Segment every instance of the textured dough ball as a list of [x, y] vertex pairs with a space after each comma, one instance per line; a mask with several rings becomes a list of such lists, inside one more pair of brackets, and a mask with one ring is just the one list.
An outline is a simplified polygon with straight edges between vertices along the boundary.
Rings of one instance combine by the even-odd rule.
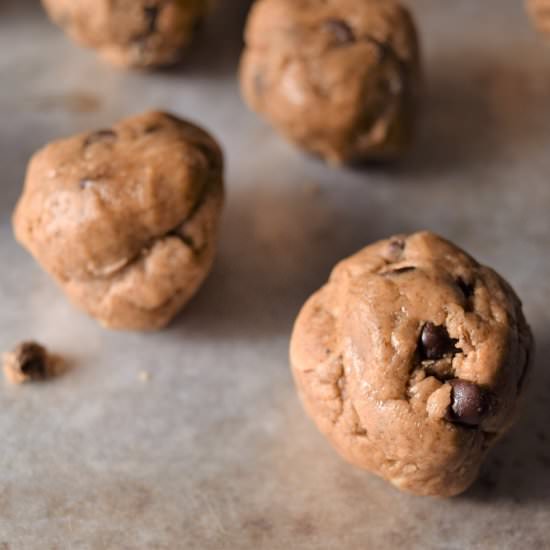
[[223, 201], [223, 154], [213, 138], [199, 127], [165, 113], [151, 112], [121, 121], [112, 128], [79, 135], [52, 143], [34, 155], [29, 165], [25, 186], [14, 215], [14, 228], [17, 239], [28, 249], [47, 272], [52, 275], [73, 302], [111, 329], [156, 329], [166, 325], [194, 294], [209, 272], [214, 256], [218, 223]]
[[172, 64], [178, 61], [184, 48], [191, 40], [195, 27], [206, 11], [209, 0], [42, 0], [44, 7], [53, 21], [65, 30], [72, 39], [85, 46], [97, 49], [106, 60], [120, 66], [145, 68]]
[[526, 0], [527, 9], [534, 23], [538, 30], [550, 36], [550, 0]]
[[284, 135], [301, 147], [334, 163], [387, 159], [399, 155], [409, 145], [412, 135], [419, 78], [419, 54], [414, 24], [408, 12], [393, 0], [258, 0], [252, 10], [247, 24], [246, 47], [241, 63], [241, 83], [244, 97], [252, 109], [264, 117]]
[[307, 301], [296, 322], [291, 343], [291, 362], [296, 383], [305, 408], [318, 427], [345, 459], [382, 477], [401, 489], [422, 495], [451, 496], [464, 491], [475, 479], [486, 452], [512, 424], [530, 363], [532, 336], [523, 315], [520, 301], [510, 286], [490, 268], [481, 265], [454, 245], [431, 233], [424, 232], [406, 236], [398, 236], [369, 246], [336, 266], [327, 284]]

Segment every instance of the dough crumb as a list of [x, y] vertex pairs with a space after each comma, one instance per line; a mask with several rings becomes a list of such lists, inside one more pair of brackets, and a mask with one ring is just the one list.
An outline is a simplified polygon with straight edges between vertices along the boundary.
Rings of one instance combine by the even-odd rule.
[[13, 384], [22, 384], [27, 382], [42, 381], [50, 378], [56, 375], [58, 371], [57, 366], [59, 359], [49, 353], [46, 348], [37, 342], [27, 341], [19, 344], [11, 351], [4, 354], [3, 361], [3, 368], [6, 379]]

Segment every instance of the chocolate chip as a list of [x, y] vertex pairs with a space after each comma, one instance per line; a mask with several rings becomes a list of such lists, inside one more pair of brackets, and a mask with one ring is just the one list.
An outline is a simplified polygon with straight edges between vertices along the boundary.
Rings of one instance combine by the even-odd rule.
[[468, 299], [472, 297], [474, 293], [474, 285], [466, 282], [465, 280], [460, 277], [456, 280], [456, 284], [459, 288], [463, 294], [466, 299]]
[[159, 6], [145, 6], [144, 11], [145, 18], [147, 25], [147, 34], [151, 34], [155, 32], [159, 13]]
[[338, 19], [330, 19], [325, 21], [323, 25], [326, 30], [333, 34], [339, 44], [347, 44], [355, 42], [356, 38], [354, 33], [352, 29], [344, 20]]
[[435, 360], [440, 359], [446, 355], [454, 353], [456, 349], [455, 345], [458, 341], [450, 337], [445, 327], [436, 325], [431, 322], [427, 322], [423, 327], [421, 332], [419, 345], [422, 359]]
[[478, 426], [487, 412], [489, 403], [486, 391], [476, 384], [471, 382], [459, 379], [455, 379], [448, 382], [451, 386], [451, 404], [447, 415], [447, 419], [454, 422], [471, 426]]
[[117, 135], [113, 130], [108, 129], [104, 129], [91, 133], [85, 138], [84, 143], [84, 148], [88, 147], [93, 144], [100, 142], [107, 141], [112, 141], [116, 139]]

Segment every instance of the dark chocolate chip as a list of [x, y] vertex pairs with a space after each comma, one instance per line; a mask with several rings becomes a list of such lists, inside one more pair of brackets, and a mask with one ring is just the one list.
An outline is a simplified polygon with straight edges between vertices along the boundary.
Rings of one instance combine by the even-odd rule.
[[460, 277], [456, 280], [456, 284], [459, 288], [463, 294], [466, 299], [468, 299], [472, 297], [474, 293], [474, 285], [466, 282], [465, 280]]
[[159, 11], [159, 6], [145, 6], [144, 11], [145, 18], [147, 25], [147, 34], [151, 34], [155, 32], [158, 19]]
[[104, 129], [91, 133], [85, 138], [84, 143], [84, 147], [88, 147], [93, 144], [100, 142], [107, 141], [112, 141], [116, 139], [117, 135], [113, 130], [108, 129]]
[[456, 346], [457, 340], [450, 337], [445, 327], [436, 325], [431, 322], [427, 322], [423, 327], [421, 332], [419, 345], [422, 359], [435, 360], [440, 359], [446, 355], [456, 352]]
[[488, 411], [489, 403], [487, 392], [475, 383], [459, 379], [455, 379], [448, 382], [451, 386], [451, 404], [447, 415], [447, 419], [454, 422], [471, 426], [478, 426]]
[[339, 44], [347, 44], [355, 42], [356, 38], [354, 33], [352, 29], [344, 20], [338, 19], [329, 19], [324, 22], [324, 28], [328, 31], [333, 34]]

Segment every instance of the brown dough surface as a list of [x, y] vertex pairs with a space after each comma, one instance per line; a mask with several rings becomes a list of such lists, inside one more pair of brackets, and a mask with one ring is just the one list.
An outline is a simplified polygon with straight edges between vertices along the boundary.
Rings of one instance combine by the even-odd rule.
[[534, 23], [538, 30], [550, 36], [550, 0], [526, 0], [527, 9]]
[[318, 427], [345, 459], [386, 479], [400, 489], [422, 495], [451, 496], [464, 491], [476, 478], [483, 459], [490, 447], [512, 424], [528, 370], [532, 348], [532, 336], [523, 315], [520, 301], [510, 286], [490, 268], [481, 265], [454, 245], [431, 233], [423, 232], [375, 243], [337, 265], [327, 284], [307, 301], [296, 322], [291, 343], [291, 362], [296, 383], [305, 408]]
[[74, 303], [91, 314], [107, 327], [121, 329], [156, 329], [166, 325], [194, 294], [210, 270], [214, 257], [218, 223], [223, 201], [223, 154], [213, 138], [197, 126], [164, 113], [150, 112], [118, 122], [113, 128], [79, 135], [52, 143], [34, 155], [29, 165], [24, 191], [14, 214], [14, 226], [16, 237], [55, 279]]
[[105, 59], [116, 65], [128, 67], [152, 67], [172, 64], [178, 61], [184, 48], [190, 41], [197, 24], [206, 12], [209, 0], [42, 0], [44, 7], [53, 21], [65, 30], [72, 39], [85, 46], [97, 49]]
[[241, 84], [244, 97], [252, 109], [263, 116], [285, 136], [306, 150], [323, 157], [332, 163], [390, 158], [401, 154], [411, 141], [419, 79], [419, 50], [414, 25], [408, 11], [392, 0], [258, 0], [251, 11], [246, 30], [246, 48], [241, 61]]

